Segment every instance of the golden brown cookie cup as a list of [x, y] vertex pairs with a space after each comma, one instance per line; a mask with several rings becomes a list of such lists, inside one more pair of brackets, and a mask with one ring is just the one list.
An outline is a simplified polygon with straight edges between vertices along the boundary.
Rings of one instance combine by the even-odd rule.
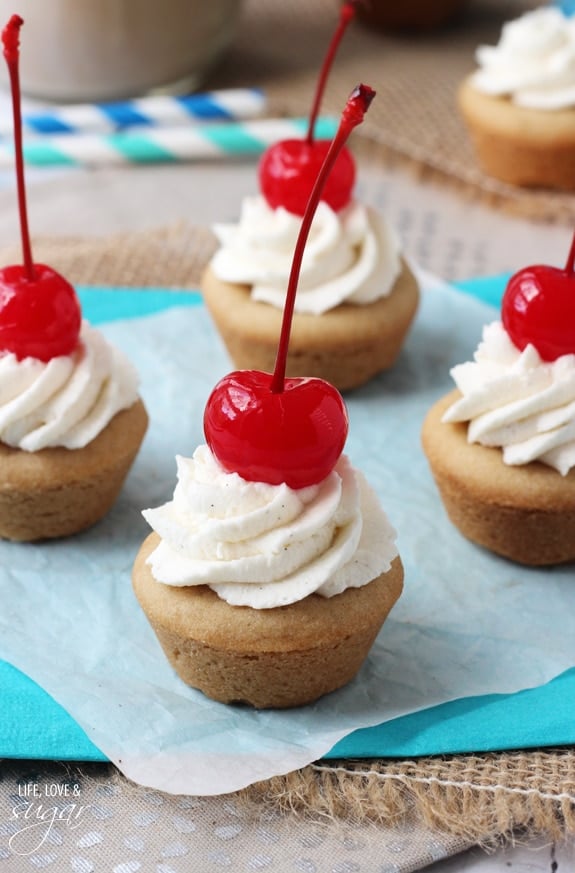
[[135, 561], [132, 578], [135, 593], [171, 665], [183, 681], [213, 699], [225, 703], [245, 703], [257, 708], [285, 708], [305, 705], [346, 684], [354, 677], [365, 659], [383, 623], [402, 590], [403, 570], [399, 556], [394, 560], [389, 571], [361, 588], [350, 589], [330, 599], [313, 594], [299, 602], [288, 606], [260, 610], [229, 605], [206, 586], [174, 587], [157, 582], [145, 560], [159, 543], [158, 534], [151, 534], [144, 542]]
[[455, 390], [437, 402], [426, 416], [422, 431], [422, 444], [449, 518], [465, 537], [499, 555], [521, 564], [536, 566], [552, 565], [575, 561], [575, 470], [564, 476], [545, 464], [536, 462], [521, 466], [504, 465], [501, 449], [467, 443], [467, 423], [443, 423], [441, 419], [445, 411], [461, 395]]
[[28, 452], [0, 443], [0, 538], [18, 541], [33, 541], [64, 537], [84, 530], [99, 521], [108, 511], [115, 501], [139, 449], [147, 428], [148, 417], [142, 401], [138, 400], [131, 407], [116, 414], [103, 431], [84, 448], [71, 450], [57, 447]]
[[[366, 305], [343, 304], [321, 315], [294, 313], [287, 363], [287, 376], [310, 376], [325, 379], [343, 392], [358, 387], [379, 373], [392, 367], [398, 356], [416, 312], [419, 300], [418, 285], [409, 267], [403, 261], [402, 270], [389, 296]], [[236, 368], [273, 372], [282, 322], [282, 311], [271, 305], [251, 300], [249, 286], [222, 282], [208, 266], [201, 283], [204, 300]]]
[[560, 110], [546, 111], [516, 106], [508, 97], [496, 97], [483, 94], [473, 87], [471, 77], [467, 77], [460, 86], [457, 97], [459, 108], [467, 126], [479, 163], [487, 174], [509, 184], [522, 187], [541, 187], [571, 191], [575, 189], [575, 107]]

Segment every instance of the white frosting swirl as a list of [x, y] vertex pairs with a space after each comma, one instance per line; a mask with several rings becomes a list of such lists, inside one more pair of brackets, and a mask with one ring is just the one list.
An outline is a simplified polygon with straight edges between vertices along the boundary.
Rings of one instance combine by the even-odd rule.
[[[390, 293], [401, 269], [399, 244], [390, 226], [376, 211], [354, 202], [340, 212], [334, 211], [322, 200], [315, 214], [304, 255], [295, 304], [295, 312], [321, 314], [343, 303], [367, 304]], [[283, 309], [296, 240], [302, 219], [282, 208], [270, 209], [262, 195], [243, 199], [239, 225], [219, 224], [213, 228], [221, 246], [211, 261], [212, 272], [222, 281], [250, 285], [252, 298]]]
[[520, 352], [510, 339], [501, 322], [497, 321], [484, 327], [482, 340], [474, 356], [474, 362], [467, 362], [453, 368], [450, 373], [462, 395], [445, 413], [443, 420], [449, 422], [469, 421], [468, 441], [503, 448], [503, 461], [510, 465], [522, 465], [537, 460], [553, 467], [564, 476], [575, 466], [575, 354], [564, 355], [551, 362], [544, 362], [531, 344]]
[[575, 106], [575, 18], [568, 18], [555, 8], [547, 7], [529, 12], [503, 26], [500, 41], [496, 47], [482, 46], [477, 49], [476, 58], [480, 68], [472, 77], [473, 86], [478, 90], [490, 95], [508, 95], [516, 105], [543, 110], [553, 110]]
[[246, 481], [237, 474], [225, 472], [207, 446], [199, 446], [191, 459], [177, 457], [178, 481], [172, 500], [160, 507], [143, 511], [145, 518], [162, 539], [148, 559], [154, 579], [172, 586], [207, 585], [230, 604], [266, 609], [294, 603], [315, 592], [330, 598], [350, 587], [361, 587], [389, 569], [396, 555], [395, 534], [374, 493], [361, 474], [353, 469], [345, 456], [341, 457], [335, 469], [318, 485], [296, 490], [287, 486]]
[[138, 397], [138, 377], [135, 370], [122, 353], [108, 344], [100, 332], [83, 322], [78, 346], [71, 355], [55, 357], [46, 363], [30, 356], [19, 361], [13, 353], [0, 354], [0, 443], [31, 452], [50, 447], [82, 448], [94, 439], [106, 426], [117, 412], [132, 405]]

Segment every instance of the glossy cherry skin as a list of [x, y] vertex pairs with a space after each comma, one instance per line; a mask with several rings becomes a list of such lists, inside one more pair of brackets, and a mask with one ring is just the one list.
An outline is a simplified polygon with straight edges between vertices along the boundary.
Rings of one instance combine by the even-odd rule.
[[[309, 142], [305, 140], [283, 140], [268, 148], [261, 158], [259, 166], [259, 182], [261, 192], [271, 208], [283, 207], [290, 213], [303, 216], [311, 192], [331, 142], [324, 140]], [[321, 197], [334, 211], [339, 211], [350, 203], [355, 179], [355, 161], [348, 148], [343, 148], [338, 157], [325, 185]]]
[[509, 280], [502, 302], [502, 322], [514, 345], [522, 351], [530, 342], [544, 361], [552, 361], [563, 355], [575, 353], [575, 274], [566, 270], [544, 265], [536, 265], [521, 270]]
[[283, 392], [273, 393], [270, 389], [272, 374], [250, 370], [231, 372], [216, 385], [207, 402], [204, 415], [204, 432], [208, 446], [226, 471], [238, 473], [243, 479], [277, 485], [285, 482], [290, 488], [298, 489], [319, 483], [331, 472], [343, 450], [348, 430], [347, 410], [340, 394], [331, 384], [317, 378], [286, 378]]
[[51, 268], [42, 264], [34, 264], [35, 277], [31, 280], [27, 277], [24, 266], [18, 265], [9, 266], [0, 270], [0, 352], [11, 352], [19, 359], [30, 357], [46, 362], [55, 357], [70, 354], [77, 347], [81, 323], [81, 309], [75, 290], [67, 280]]

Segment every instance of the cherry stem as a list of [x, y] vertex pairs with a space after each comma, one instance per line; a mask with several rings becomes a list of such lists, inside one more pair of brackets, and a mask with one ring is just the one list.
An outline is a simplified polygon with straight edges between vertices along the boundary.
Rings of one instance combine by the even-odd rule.
[[14, 132], [14, 144], [18, 199], [23, 256], [26, 278], [30, 281], [34, 281], [36, 277], [35, 267], [33, 262], [27, 213], [22, 134], [22, 126], [19, 69], [19, 32], [24, 20], [17, 14], [11, 16], [1, 35], [3, 47], [3, 52], [9, 73], [11, 89]]
[[575, 232], [572, 241], [570, 250], [566, 264], [565, 271], [569, 274], [575, 274]]
[[337, 28], [332, 38], [322, 65], [310, 114], [306, 141], [309, 145], [313, 142], [315, 126], [319, 112], [320, 105], [329, 73], [336, 53], [342, 38], [349, 24], [355, 15], [359, 0], [348, 0], [342, 7], [340, 11], [340, 20]]
[[376, 92], [367, 85], [360, 84], [351, 94], [343, 111], [338, 129], [323, 162], [306, 206], [296, 243], [289, 277], [277, 355], [270, 388], [273, 393], [281, 393], [284, 389], [285, 377], [289, 342], [297, 288], [305, 247], [314, 216], [327, 178], [352, 130], [362, 122]]

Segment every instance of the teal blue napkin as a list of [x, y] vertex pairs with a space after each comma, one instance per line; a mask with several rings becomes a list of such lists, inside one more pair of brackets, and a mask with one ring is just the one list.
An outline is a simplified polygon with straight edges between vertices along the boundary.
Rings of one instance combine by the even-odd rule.
[[[106, 757], [96, 748], [83, 731], [61, 706], [32, 680], [8, 663], [0, 660], [0, 757], [51, 760], [105, 761]], [[139, 292], [126, 288], [102, 288], [91, 287], [78, 289], [84, 315], [94, 325], [142, 315], [151, 315], [173, 306], [196, 306], [203, 301], [198, 292], [183, 292], [149, 288]]]
[[[384, 724], [355, 731], [338, 742], [326, 758], [399, 757], [575, 744], [575, 668], [565, 672], [547, 684], [511, 695], [490, 695], [463, 698], [389, 721]], [[0, 757], [92, 761], [105, 761], [105, 757], [61, 706], [29, 678], [8, 663], [0, 661], [1, 710], [0, 715]], [[84, 288], [79, 291], [85, 316], [94, 324], [159, 312], [172, 306], [194, 306], [202, 304], [198, 293], [149, 289], [139, 292], [132, 289]], [[495, 306], [499, 305], [506, 276], [460, 283], [460, 290]]]
[[511, 274], [507, 273], [503, 273], [496, 276], [479, 278], [454, 283], [456, 288], [482, 301], [487, 304], [499, 309], [504, 291]]

